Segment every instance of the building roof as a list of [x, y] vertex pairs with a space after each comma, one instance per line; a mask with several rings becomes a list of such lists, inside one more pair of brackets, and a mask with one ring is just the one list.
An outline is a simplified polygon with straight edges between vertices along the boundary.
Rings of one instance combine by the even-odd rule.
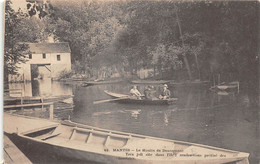
[[70, 53], [71, 51], [68, 43], [66, 42], [61, 42], [59, 43], [28, 43], [30, 51], [35, 54], [46, 53]]

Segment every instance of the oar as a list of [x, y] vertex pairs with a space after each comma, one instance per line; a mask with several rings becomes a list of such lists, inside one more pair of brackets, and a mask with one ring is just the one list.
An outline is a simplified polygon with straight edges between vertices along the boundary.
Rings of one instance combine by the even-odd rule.
[[125, 99], [129, 98], [129, 96], [123, 96], [125, 97], [121, 97], [112, 99], [108, 99], [104, 100], [94, 101], [93, 104], [98, 104], [108, 102], [114, 101], [118, 100]]

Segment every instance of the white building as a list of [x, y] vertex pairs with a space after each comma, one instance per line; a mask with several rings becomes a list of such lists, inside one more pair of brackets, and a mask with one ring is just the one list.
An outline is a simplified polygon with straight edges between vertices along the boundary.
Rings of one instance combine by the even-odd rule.
[[62, 71], [71, 71], [71, 51], [68, 43], [28, 43], [29, 47], [29, 49], [32, 54], [28, 55], [27, 60], [29, 60], [24, 63], [17, 64], [18, 68], [19, 67], [18, 71], [19, 75], [9, 75], [9, 81], [11, 82], [26, 81], [30, 81], [36, 78], [48, 78], [57, 79]]

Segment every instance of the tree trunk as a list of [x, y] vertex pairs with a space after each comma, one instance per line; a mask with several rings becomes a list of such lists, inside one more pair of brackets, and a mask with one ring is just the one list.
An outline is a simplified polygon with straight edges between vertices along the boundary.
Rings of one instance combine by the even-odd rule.
[[[258, 92], [258, 105], [260, 108], [260, 79], [259, 81], [260, 73], [260, 50], [259, 45], [260, 47], [260, 42], [258, 42], [258, 46], [257, 45], [258, 49], [257, 48], [258, 58], [257, 62], [258, 66], [258, 83], [259, 87]], [[258, 4], [258, 15], [260, 15], [260, 9], [259, 11], [260, 7]], [[258, 33], [258, 41], [260, 40], [260, 36]], [[260, 21], [258, 21], [258, 25], [260, 25]]]
[[155, 78], [156, 74], [156, 68], [154, 64], [153, 66], [153, 78], [155, 81], [156, 76]]
[[199, 80], [201, 80], [201, 75], [199, 67], [197, 55], [195, 54], [194, 53], [195, 56], [196, 64], [198, 72]]
[[[177, 22], [180, 34], [180, 36], [182, 41], [182, 45], [184, 48], [184, 42], [182, 34], [182, 31], [179, 19], [176, 5], [173, 6], [175, 6], [175, 10]], [[183, 53], [184, 62], [189, 76], [189, 79], [192, 80], [192, 76], [189, 63], [187, 58], [185, 53], [184, 55]]]

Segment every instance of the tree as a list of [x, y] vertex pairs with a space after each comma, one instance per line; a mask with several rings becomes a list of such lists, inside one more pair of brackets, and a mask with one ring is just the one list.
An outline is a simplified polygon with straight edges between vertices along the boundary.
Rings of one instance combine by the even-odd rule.
[[46, 0], [27, 0], [27, 8], [29, 16], [31, 16], [31, 17], [35, 15], [37, 15], [40, 19], [46, 17], [44, 16], [48, 15], [48, 9], [52, 7], [47, 2]]
[[50, 17], [52, 21], [49, 26], [51, 31], [54, 33], [56, 40], [61, 41], [69, 42], [71, 48], [72, 54], [72, 62], [80, 61], [81, 65], [83, 65], [85, 70], [82, 72], [89, 72], [97, 68], [101, 68], [100, 65], [105, 66], [114, 65], [116, 62], [115, 51], [113, 44], [117, 37], [118, 32], [120, 31], [122, 27], [121, 23], [122, 19], [120, 7], [121, 3], [113, 2], [108, 2], [94, 1], [90, 2], [82, 1], [66, 1], [66, 3], [53, 2], [52, 5], [53, 6]]
[[[176, 5], [174, 4], [173, 4], [175, 8], [176, 20], [177, 22], [180, 35], [180, 40], [181, 38], [183, 49], [185, 45], [184, 44], [184, 39], [183, 37], [181, 25], [178, 14], [178, 9]], [[192, 80], [192, 76], [189, 63], [187, 57], [186, 58], [186, 53], [183, 53], [183, 57], [187, 70], [189, 77], [190, 80]]]
[[28, 48], [29, 47], [24, 44], [19, 44], [20, 40], [19, 36], [21, 32], [19, 29], [23, 19], [26, 18], [24, 14], [20, 12], [15, 12], [11, 7], [11, 2], [12, 1], [8, 0], [6, 1], [5, 14], [5, 38], [4, 59], [4, 80], [7, 81], [8, 79], [8, 74], [16, 74], [17, 69], [17, 65], [16, 64], [20, 62], [25, 62], [25, 57], [28, 53]]
[[[168, 62], [169, 52], [173, 53], [171, 57], [173, 62], [177, 61], [183, 63], [183, 67], [177, 67], [179, 72], [190, 70], [185, 78], [198, 78], [204, 80], [208, 80], [210, 74], [235, 74], [235, 77], [241, 79], [252, 65], [251, 63], [255, 63], [257, 43], [256, 35], [258, 26], [257, 21], [257, 2], [197, 2], [153, 1], [115, 1], [111, 2], [95, 1], [66, 1], [62, 3], [55, 1], [51, 1], [52, 9], [49, 15], [52, 21], [48, 25], [49, 29], [55, 36], [57, 40], [69, 42], [72, 52], [72, 62], [79, 61], [86, 70], [93, 69], [101, 64], [108, 66], [116, 63], [120, 63], [121, 70], [125, 70], [135, 74], [139, 68], [152, 68], [157, 63], [158, 67], [162, 67], [173, 64], [171, 69], [175, 69], [174, 63]], [[159, 58], [154, 61], [153, 54], [159, 53], [161, 45], [165, 47], [165, 51], [162, 51]], [[169, 69], [168, 77], [172, 76]]]
[[24, 42], [40, 42], [46, 40], [48, 36], [48, 34], [45, 30], [46, 28], [45, 24], [46, 24], [43, 20], [41, 21], [34, 18], [29, 18], [27, 13], [22, 12], [20, 9], [18, 11], [14, 11], [11, 6], [12, 1], [8, 0], [6, 1], [5, 14], [5, 36], [4, 59], [4, 80], [7, 81], [8, 79], [8, 74], [17, 74], [17, 64], [24, 62], [27, 60], [28, 54], [30, 54], [28, 47], [28, 45]]

